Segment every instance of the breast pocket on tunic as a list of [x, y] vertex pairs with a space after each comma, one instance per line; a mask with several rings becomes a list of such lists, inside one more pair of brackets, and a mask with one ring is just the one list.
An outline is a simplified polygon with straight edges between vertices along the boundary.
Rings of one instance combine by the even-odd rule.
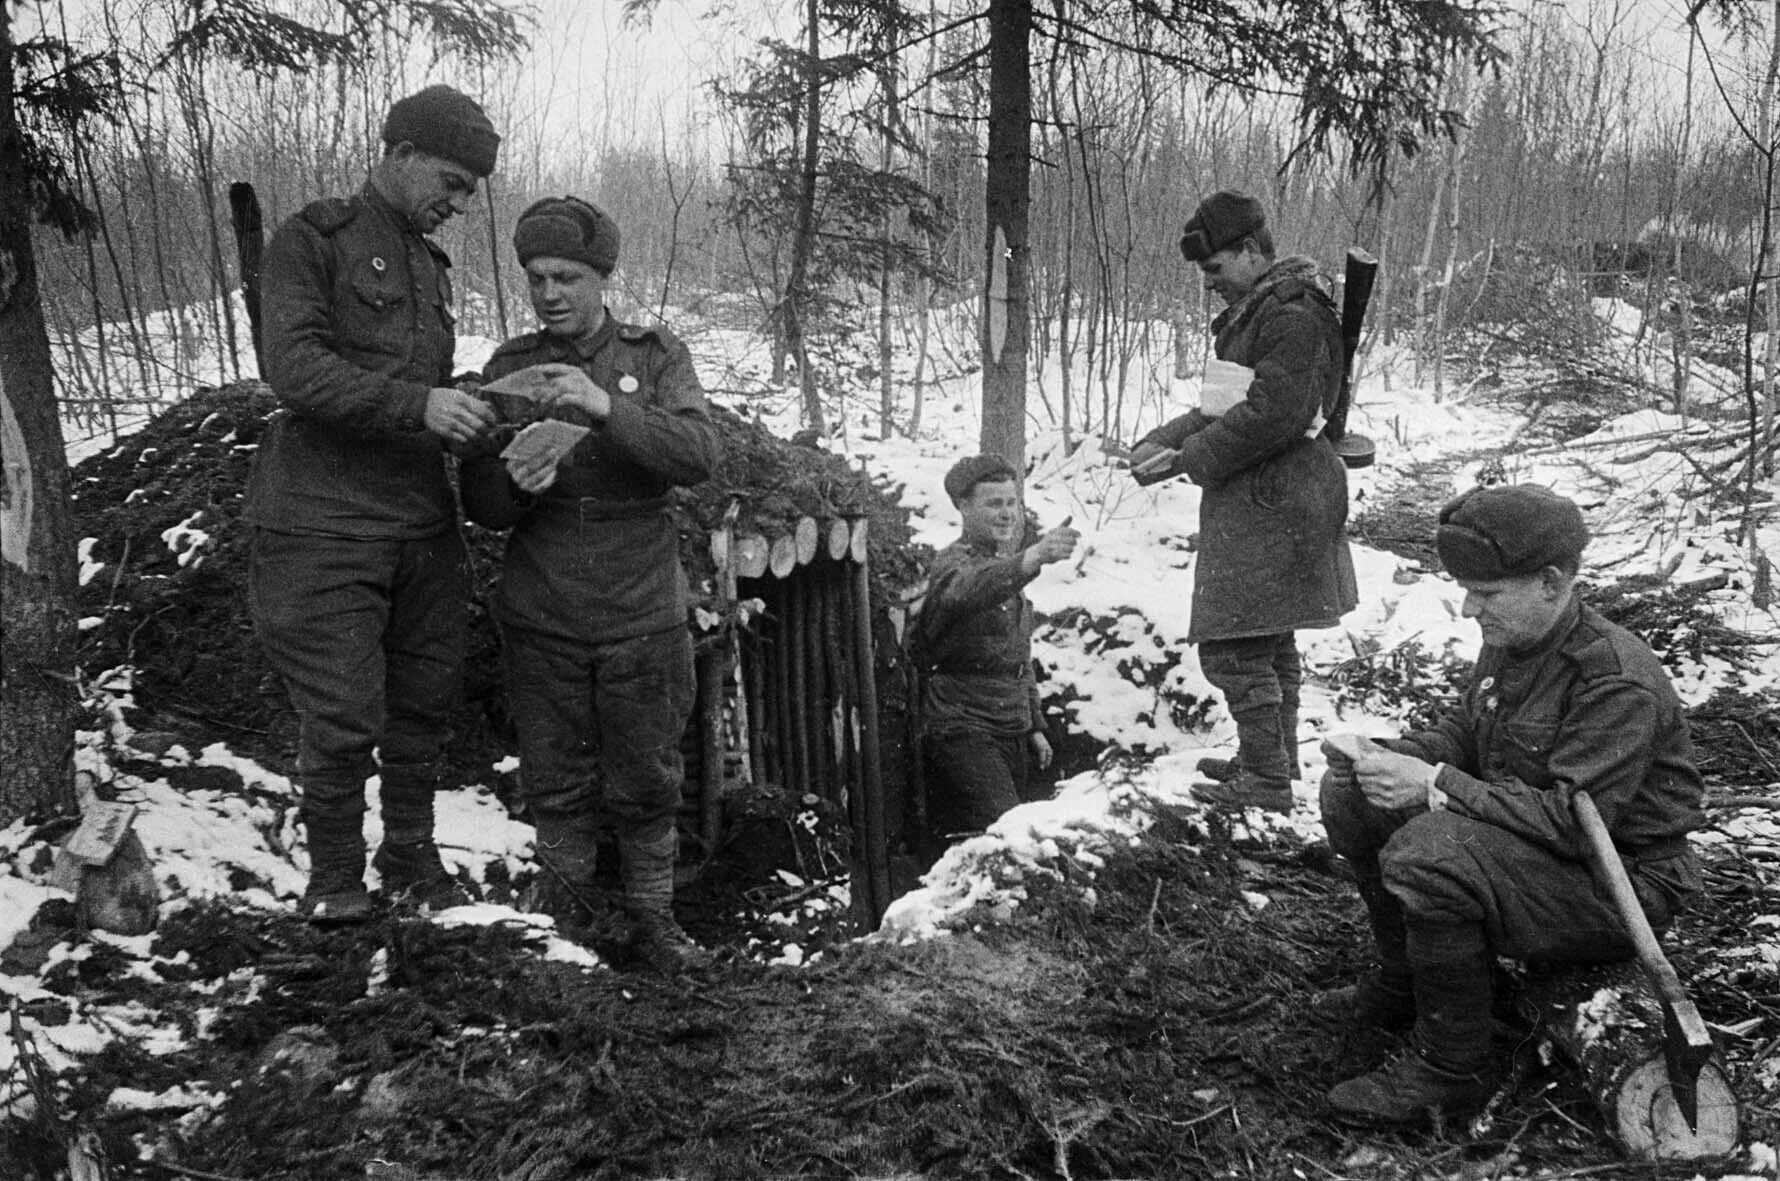
[[395, 273], [395, 269], [378, 257], [356, 261], [349, 273], [347, 285], [354, 299], [349, 314], [340, 328], [343, 334], [357, 347], [394, 354], [403, 354], [412, 319], [408, 304], [409, 296], [405, 277]]
[[1552, 778], [1549, 765], [1557, 734], [1556, 723], [1543, 719], [1511, 719], [1500, 730], [1503, 759], [1509, 771], [1522, 781], [1532, 786], [1541, 787], [1548, 785]]

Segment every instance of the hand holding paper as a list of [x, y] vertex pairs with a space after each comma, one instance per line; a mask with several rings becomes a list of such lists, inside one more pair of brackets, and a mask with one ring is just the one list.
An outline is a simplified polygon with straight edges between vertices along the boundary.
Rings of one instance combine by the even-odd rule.
[[521, 430], [501, 453], [510, 476], [521, 490], [532, 493], [544, 491], [554, 482], [558, 465], [589, 432], [589, 428], [552, 419], [535, 422]]

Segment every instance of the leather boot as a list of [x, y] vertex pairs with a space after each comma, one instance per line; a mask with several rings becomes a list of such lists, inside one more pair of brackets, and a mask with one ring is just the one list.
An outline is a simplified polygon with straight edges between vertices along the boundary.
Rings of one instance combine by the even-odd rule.
[[1234, 712], [1238, 727], [1238, 774], [1223, 782], [1195, 783], [1190, 790], [1194, 797], [1205, 803], [1224, 808], [1258, 807], [1278, 812], [1289, 812], [1293, 805], [1289, 771], [1281, 730], [1281, 717], [1277, 703], [1269, 703], [1258, 707]]
[[700, 970], [713, 964], [712, 953], [695, 942], [679, 925], [672, 911], [676, 838], [670, 822], [665, 835], [621, 836], [620, 849], [625, 890], [625, 907], [632, 924], [632, 951], [653, 969], [665, 976]]
[[371, 899], [364, 885], [365, 851], [362, 820], [364, 807], [362, 796], [355, 801], [338, 791], [318, 791], [305, 784], [301, 812], [311, 864], [309, 879], [298, 909], [312, 924], [323, 925], [365, 922], [371, 915]]
[[1380, 876], [1360, 874], [1357, 883], [1375, 941], [1379, 966], [1363, 975], [1355, 985], [1323, 992], [1312, 1003], [1313, 1012], [1324, 1019], [1345, 1025], [1401, 1030], [1412, 1027], [1416, 1011], [1402, 904], [1386, 889]]
[[1237, 759], [1212, 756], [1197, 760], [1196, 771], [1211, 781], [1221, 783], [1233, 779], [1240, 772], [1240, 765]]
[[1282, 700], [1280, 711], [1282, 743], [1291, 781], [1297, 782], [1302, 780], [1302, 767], [1299, 755], [1299, 727], [1300, 717], [1297, 700], [1294, 698], [1289, 701]]
[[438, 769], [426, 764], [383, 764], [380, 773], [380, 800], [385, 836], [371, 864], [379, 872], [386, 897], [401, 898], [434, 910], [469, 903], [469, 895], [443, 865], [434, 837], [434, 797], [438, 788]]
[[536, 830], [535, 849], [539, 870], [531, 908], [554, 917], [563, 933], [577, 938], [609, 933], [613, 924], [609, 906], [596, 881], [598, 829], [592, 813], [532, 809], [532, 819]]
[[1487, 1102], [1493, 1085], [1491, 1050], [1493, 980], [1487, 946], [1480, 924], [1433, 925], [1416, 923], [1408, 927], [1407, 947], [1416, 1005], [1416, 1019], [1411, 1051], [1383, 1068], [1336, 1086], [1329, 1092], [1329, 1101], [1340, 1117], [1375, 1123], [1413, 1124], [1433, 1116], [1467, 1116]]

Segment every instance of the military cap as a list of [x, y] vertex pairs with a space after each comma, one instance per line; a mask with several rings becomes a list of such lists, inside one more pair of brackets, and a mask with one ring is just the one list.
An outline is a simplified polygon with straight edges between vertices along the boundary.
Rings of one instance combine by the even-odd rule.
[[569, 196], [560, 198], [547, 198], [534, 203], [521, 214], [514, 231], [514, 245], [521, 265], [544, 256], [581, 261], [608, 276], [616, 266], [620, 244], [619, 230], [610, 217], [589, 202]]
[[1572, 501], [1540, 485], [1525, 484], [1476, 487], [1451, 500], [1440, 510], [1436, 546], [1443, 565], [1454, 578], [1467, 581], [1489, 581], [1528, 576], [1550, 565], [1573, 574], [1590, 536], [1579, 509]]
[[383, 142], [392, 146], [407, 141], [421, 151], [455, 162], [480, 177], [488, 176], [495, 166], [500, 138], [482, 107], [472, 98], [445, 84], [435, 84], [395, 102], [389, 109], [383, 129]]
[[1018, 474], [1008, 461], [997, 455], [983, 454], [965, 458], [954, 464], [944, 477], [944, 489], [954, 504], [959, 504], [970, 495], [977, 485], [983, 482], [1017, 481]]
[[1263, 207], [1257, 199], [1232, 190], [1221, 190], [1202, 200], [1187, 224], [1180, 240], [1180, 248], [1187, 261], [1200, 262], [1261, 230], [1266, 225]]

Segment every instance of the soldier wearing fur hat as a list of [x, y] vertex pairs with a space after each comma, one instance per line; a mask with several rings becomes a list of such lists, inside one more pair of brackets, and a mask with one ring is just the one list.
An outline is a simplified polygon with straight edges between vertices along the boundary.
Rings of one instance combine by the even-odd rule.
[[[490, 381], [531, 368], [547, 381], [544, 407], [549, 416], [592, 428], [564, 457], [501, 458], [491, 446], [464, 464], [464, 506], [473, 521], [510, 531], [494, 610], [502, 635], [508, 706], [519, 733], [522, 788], [537, 835], [542, 905], [567, 926], [597, 940], [615, 937], [651, 966], [668, 973], [705, 964], [710, 957], [680, 927], [672, 910], [678, 813], [684, 777], [680, 746], [692, 709], [695, 682], [686, 579], [680, 563], [678, 530], [668, 515], [671, 490], [706, 480], [720, 459], [721, 442], [687, 347], [665, 328], [621, 324], [609, 314], [603, 298], [619, 254], [619, 230], [602, 209], [569, 196], [538, 201], [520, 216], [513, 239], [541, 328], [502, 344], [484, 371]], [[623, 893], [622, 913], [606, 905], [595, 884], [596, 848], [601, 810], [615, 816]]]
[[1331, 849], [1352, 865], [1374, 934], [1380, 966], [1355, 985], [1317, 998], [1317, 1009], [1342, 1024], [1413, 1029], [1410, 1046], [1396, 1062], [1333, 1088], [1329, 1099], [1340, 1115], [1359, 1120], [1407, 1124], [1435, 1111], [1462, 1115], [1487, 1100], [1496, 1074], [1492, 1058], [1493, 956], [1535, 961], [1590, 962], [1630, 958], [1635, 950], [1585, 861], [1585, 839], [1572, 817], [1571, 796], [1586, 790], [1605, 820], [1652, 926], [1662, 931], [1701, 879], [1685, 835], [1702, 824], [1703, 783], [1694, 763], [1685, 714], [1666, 673], [1646, 643], [1579, 602], [1574, 585], [1588, 531], [1575, 504], [1541, 486], [1476, 487], [1442, 509], [1435, 541], [1443, 564], [1464, 590], [1463, 614], [1478, 621], [1484, 643], [1463, 700], [1432, 728], [1381, 743], [1332, 738], [1320, 798]]
[[1080, 535], [1065, 523], [1024, 544], [1027, 525], [1014, 469], [1000, 456], [978, 455], [958, 461], [945, 476], [944, 489], [963, 517], [962, 536], [935, 557], [922, 603], [911, 626], [909, 648], [922, 677], [921, 728], [932, 827], [938, 835], [980, 831], [1011, 807], [1033, 796], [1031, 770], [1048, 767], [1052, 754], [1039, 702], [1031, 656], [1032, 605], [1021, 591], [1046, 565], [1069, 558]]
[[257, 454], [244, 513], [255, 532], [249, 592], [256, 631], [300, 718], [297, 781], [312, 867], [301, 908], [315, 922], [351, 922], [368, 917], [363, 826], [367, 778], [378, 773], [384, 835], [375, 860], [386, 893], [438, 904], [463, 900], [435, 845], [433, 810], [449, 708], [457, 695], [466, 645], [468, 566], [446, 468], [445, 447], [479, 437], [493, 422], [487, 406], [450, 385], [455, 341], [448, 257], [427, 235], [466, 206], [495, 163], [500, 139], [479, 103], [448, 86], [434, 85], [392, 104], [383, 129], [384, 151], [357, 195], [314, 201], [285, 222], [270, 241], [263, 265], [263, 357], [267, 379], [281, 402]]
[[1304, 257], [1277, 259], [1260, 202], [1239, 193], [1221, 190], [1202, 201], [1178, 243], [1185, 259], [1198, 265], [1208, 288], [1229, 305], [1212, 323], [1217, 358], [1249, 371], [1242, 400], [1218, 414], [1196, 409], [1156, 429], [1137, 444], [1130, 459], [1140, 484], [1185, 475], [1202, 490], [1189, 642], [1199, 644], [1200, 664], [1209, 682], [1221, 692], [1238, 728], [1237, 758], [1202, 760], [1209, 781], [1193, 785], [1194, 796], [1218, 807], [1258, 807], [1284, 812], [1293, 807], [1292, 781], [1299, 778], [1298, 732], [1301, 667], [1294, 630], [1332, 627], [1357, 603], [1357, 586], [1344, 532], [1348, 503], [1345, 468], [1321, 430], [1339, 395], [1344, 357], [1339, 323], [1326, 278]]

